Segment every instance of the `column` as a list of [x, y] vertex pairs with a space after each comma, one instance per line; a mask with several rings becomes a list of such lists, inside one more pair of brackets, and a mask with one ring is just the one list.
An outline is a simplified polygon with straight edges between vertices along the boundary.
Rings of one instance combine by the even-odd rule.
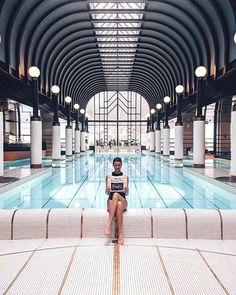
[[164, 160], [168, 160], [170, 155], [170, 127], [168, 126], [164, 126], [163, 129], [163, 154]]
[[40, 75], [40, 71], [38, 68], [33, 66], [29, 68], [29, 74], [32, 79], [33, 91], [33, 116], [31, 116], [30, 123], [30, 128], [31, 142], [30, 146], [31, 154], [31, 168], [41, 168], [42, 166], [42, 124], [41, 119], [38, 113], [39, 100], [38, 91], [38, 81], [37, 79]]
[[74, 105], [75, 113], [75, 129], [74, 134], [75, 138], [74, 147], [74, 153], [76, 158], [78, 158], [80, 155], [80, 137], [79, 120], [79, 113], [78, 115], [79, 105], [77, 104]]
[[206, 75], [206, 68], [202, 66], [200, 66], [195, 70], [195, 74], [198, 79], [197, 82], [196, 106], [196, 115], [194, 123], [193, 133], [193, 167], [198, 168], [204, 168], [205, 166], [205, 118], [202, 114], [202, 103], [204, 87], [204, 83], [203, 79]]
[[150, 152], [154, 152], [155, 150], [155, 134], [154, 130], [151, 130], [149, 134], [150, 136]]
[[52, 86], [51, 90], [53, 94], [52, 96], [53, 100], [54, 112], [52, 130], [52, 165], [53, 167], [57, 167], [60, 166], [61, 156], [61, 142], [60, 127], [58, 111], [58, 94], [60, 90], [58, 86], [57, 85], [53, 85], [55, 86]]
[[82, 115], [82, 128], [80, 136], [81, 152], [85, 152], [86, 150], [86, 141], [85, 143], [86, 135], [85, 120], [85, 110], [83, 109], [81, 109], [80, 112]]
[[231, 170], [230, 172], [231, 176], [231, 180], [232, 182], [236, 182], [236, 135], [235, 137], [236, 131], [236, 102], [234, 102], [231, 114]]
[[161, 153], [161, 136], [160, 119], [160, 111], [162, 107], [162, 106], [159, 102], [156, 106], [157, 110], [156, 126], [155, 135], [155, 151], [159, 156]]
[[73, 160], [73, 132], [70, 120], [70, 109], [71, 97], [67, 96], [65, 99], [66, 105], [67, 115], [67, 119], [66, 132], [66, 160], [71, 161]]
[[0, 109], [0, 183], [3, 179], [4, 177], [4, 143], [3, 126], [3, 113]]
[[205, 166], [205, 118], [203, 117], [196, 117], [194, 122], [193, 131], [193, 167], [196, 168], [204, 168]]

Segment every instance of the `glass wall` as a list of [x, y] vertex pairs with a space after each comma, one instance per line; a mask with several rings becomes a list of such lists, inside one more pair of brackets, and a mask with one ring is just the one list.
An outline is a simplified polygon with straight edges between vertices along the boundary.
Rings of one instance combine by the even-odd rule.
[[94, 146], [94, 144], [103, 146], [112, 145], [128, 146], [131, 145], [146, 145], [146, 132], [147, 128], [146, 115], [149, 111], [149, 106], [146, 100], [142, 96], [134, 92], [114, 91], [116, 92], [109, 91], [99, 93], [92, 97], [88, 104], [87, 103], [86, 111], [89, 121], [89, 144]]

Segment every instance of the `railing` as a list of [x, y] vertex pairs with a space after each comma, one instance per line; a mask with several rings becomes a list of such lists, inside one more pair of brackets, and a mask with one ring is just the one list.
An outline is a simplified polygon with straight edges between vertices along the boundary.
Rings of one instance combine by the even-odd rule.
[[106, 146], [96, 146], [95, 148], [95, 152], [100, 153], [118, 153], [140, 153], [141, 151], [141, 146], [110, 146], [112, 147]]

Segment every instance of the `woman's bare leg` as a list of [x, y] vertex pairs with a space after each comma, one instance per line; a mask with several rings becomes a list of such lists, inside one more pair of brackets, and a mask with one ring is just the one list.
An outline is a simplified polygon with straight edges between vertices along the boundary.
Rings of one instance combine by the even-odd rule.
[[118, 201], [116, 213], [118, 229], [118, 242], [119, 244], [123, 244], [124, 243], [123, 234], [123, 209], [124, 211], [127, 207], [127, 202], [123, 197], [123, 199], [122, 201]]
[[109, 200], [108, 202], [109, 214], [109, 218], [105, 228], [104, 233], [105, 235], [109, 235], [111, 231], [111, 227], [112, 223], [113, 220], [117, 209], [118, 201], [124, 202], [123, 201], [127, 202], [124, 198], [117, 193], [114, 193], [113, 196], [112, 200]]

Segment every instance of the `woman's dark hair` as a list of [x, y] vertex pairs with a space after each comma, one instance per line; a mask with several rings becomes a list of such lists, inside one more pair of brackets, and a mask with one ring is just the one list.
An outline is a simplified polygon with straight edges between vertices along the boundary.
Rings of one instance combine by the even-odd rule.
[[121, 158], [117, 157], [116, 156], [113, 160], [113, 166], [115, 162], [120, 162], [122, 165], [122, 161]]

